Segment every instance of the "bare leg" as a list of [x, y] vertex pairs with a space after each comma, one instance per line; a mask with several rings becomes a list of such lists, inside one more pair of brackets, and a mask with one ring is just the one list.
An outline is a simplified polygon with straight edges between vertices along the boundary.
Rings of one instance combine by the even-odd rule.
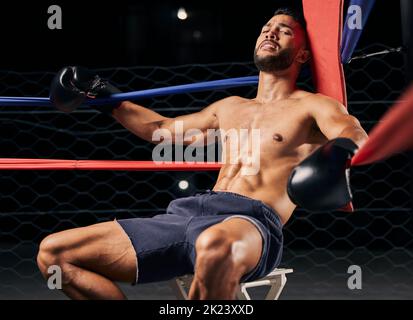
[[40, 271], [46, 279], [50, 276], [47, 271], [50, 265], [59, 265], [62, 271], [62, 291], [72, 299], [122, 299], [126, 298], [114, 281], [129, 282], [135, 281], [137, 265], [135, 252], [130, 240], [118, 223], [114, 221], [97, 224], [91, 226], [63, 231], [55, 234], [50, 235], [41, 242], [37, 260]]
[[255, 226], [250, 221], [240, 218], [234, 218], [213, 226], [201, 233], [196, 242], [196, 249], [197, 255], [194, 278], [189, 293], [189, 299], [235, 299], [235, 293], [238, 288], [239, 282], [243, 275], [253, 270], [258, 263], [261, 256], [262, 246], [262, 236]]

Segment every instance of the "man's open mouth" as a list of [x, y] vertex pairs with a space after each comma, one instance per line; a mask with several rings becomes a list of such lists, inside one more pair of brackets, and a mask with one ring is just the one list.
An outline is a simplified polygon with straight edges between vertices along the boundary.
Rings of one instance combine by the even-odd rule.
[[274, 42], [269, 40], [266, 40], [262, 42], [259, 48], [261, 49], [268, 50], [274, 50], [278, 49], [279, 45], [278, 44]]

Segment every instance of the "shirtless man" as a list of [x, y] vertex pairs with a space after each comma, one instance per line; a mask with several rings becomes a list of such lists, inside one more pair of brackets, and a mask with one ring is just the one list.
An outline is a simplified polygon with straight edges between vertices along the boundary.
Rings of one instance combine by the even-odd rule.
[[[167, 213], [148, 218], [118, 220], [65, 231], [50, 235], [41, 242], [37, 261], [44, 278], [51, 276], [47, 272], [49, 265], [59, 265], [62, 270], [64, 294], [74, 299], [121, 299], [126, 298], [115, 282], [143, 283], [164, 280], [189, 273], [195, 273], [189, 294], [190, 299], [234, 299], [238, 283], [263, 277], [277, 267], [281, 260], [283, 240], [282, 227], [289, 219], [296, 206], [289, 197], [286, 186], [292, 169], [327, 142], [340, 137], [345, 138], [357, 147], [365, 142], [367, 135], [356, 118], [348, 114], [345, 107], [331, 98], [297, 89], [296, 82], [301, 67], [309, 58], [306, 40], [305, 22], [290, 9], [279, 9], [260, 31], [254, 53], [254, 60], [260, 72], [257, 96], [253, 99], [232, 96], [216, 102], [199, 112], [174, 118], [167, 118], [142, 106], [126, 101], [114, 106], [95, 107], [103, 112], [108, 112], [125, 127], [138, 136], [151, 142], [156, 129], [174, 130], [176, 121], [182, 121], [185, 131], [194, 128], [200, 129], [203, 134], [199, 139], [205, 139], [207, 129], [260, 129], [260, 169], [255, 175], [241, 174], [252, 163], [242, 163], [242, 156], [237, 164], [224, 162], [213, 190], [193, 196], [174, 200], [167, 208]], [[66, 111], [80, 104], [86, 95], [100, 97], [119, 91], [97, 76], [77, 67], [67, 67], [60, 71], [51, 87], [51, 100], [59, 108]], [[225, 149], [229, 141], [222, 139]]]

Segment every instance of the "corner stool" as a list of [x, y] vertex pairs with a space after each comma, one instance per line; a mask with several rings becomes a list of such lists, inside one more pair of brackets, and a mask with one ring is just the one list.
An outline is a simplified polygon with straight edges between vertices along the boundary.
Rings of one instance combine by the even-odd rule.
[[[247, 290], [247, 289], [255, 287], [270, 286], [270, 288], [265, 297], [265, 300], [278, 300], [279, 297], [287, 281], [286, 274], [293, 272], [293, 269], [280, 268], [274, 270], [266, 276], [260, 279], [250, 282], [240, 283], [239, 289], [236, 294], [237, 299], [242, 300], [252, 300], [250, 295]], [[188, 294], [191, 283], [192, 283], [193, 275], [185, 275], [171, 280], [170, 284], [178, 300], [188, 300]]]

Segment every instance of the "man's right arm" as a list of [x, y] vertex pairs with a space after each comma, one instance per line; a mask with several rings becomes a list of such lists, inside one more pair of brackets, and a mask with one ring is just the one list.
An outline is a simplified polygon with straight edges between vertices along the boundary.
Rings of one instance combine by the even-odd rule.
[[172, 139], [171, 143], [173, 143], [177, 128], [182, 128], [182, 135], [192, 129], [196, 129], [199, 134], [193, 135], [192, 141], [184, 141], [185, 144], [189, 144], [195, 141], [200, 142], [205, 142], [208, 129], [218, 129], [219, 126], [217, 114], [219, 106], [223, 104], [228, 98], [216, 102], [198, 112], [173, 118], [165, 117], [149, 109], [134, 103], [126, 101], [121, 103], [119, 107], [113, 110], [112, 114], [115, 119], [126, 128], [133, 133], [143, 139], [153, 143], [158, 143], [162, 141], [153, 140], [153, 135], [156, 130], [167, 130]]
[[[175, 142], [175, 134], [177, 130], [181, 130], [181, 135], [190, 132], [191, 140], [187, 141], [183, 140], [184, 144], [189, 144], [193, 142], [205, 142], [207, 139], [208, 129], [218, 129], [219, 126], [217, 113], [220, 106], [230, 102], [231, 97], [216, 102], [198, 112], [173, 118], [165, 117], [147, 108], [127, 101], [106, 105], [93, 106], [95, 110], [111, 115], [126, 128], [141, 138], [154, 143], [159, 143], [160, 141], [152, 138], [155, 131], [159, 130], [157, 136], [163, 137], [163, 142], [171, 137], [171, 143]], [[62, 111], [67, 112], [71, 112], [84, 103], [87, 97], [92, 98], [100, 98], [109, 96], [120, 92], [121, 91], [105, 80], [101, 78], [94, 72], [85, 68], [74, 66], [69, 66], [61, 69], [52, 80], [50, 91], [50, 103]], [[164, 136], [162, 130], [167, 131]]]
[[112, 116], [124, 127], [136, 135], [145, 140], [152, 142], [152, 135], [154, 131], [161, 128], [164, 122], [170, 119], [159, 114], [149, 109], [134, 103], [127, 101], [125, 101], [120, 104], [120, 106], [113, 110]]

